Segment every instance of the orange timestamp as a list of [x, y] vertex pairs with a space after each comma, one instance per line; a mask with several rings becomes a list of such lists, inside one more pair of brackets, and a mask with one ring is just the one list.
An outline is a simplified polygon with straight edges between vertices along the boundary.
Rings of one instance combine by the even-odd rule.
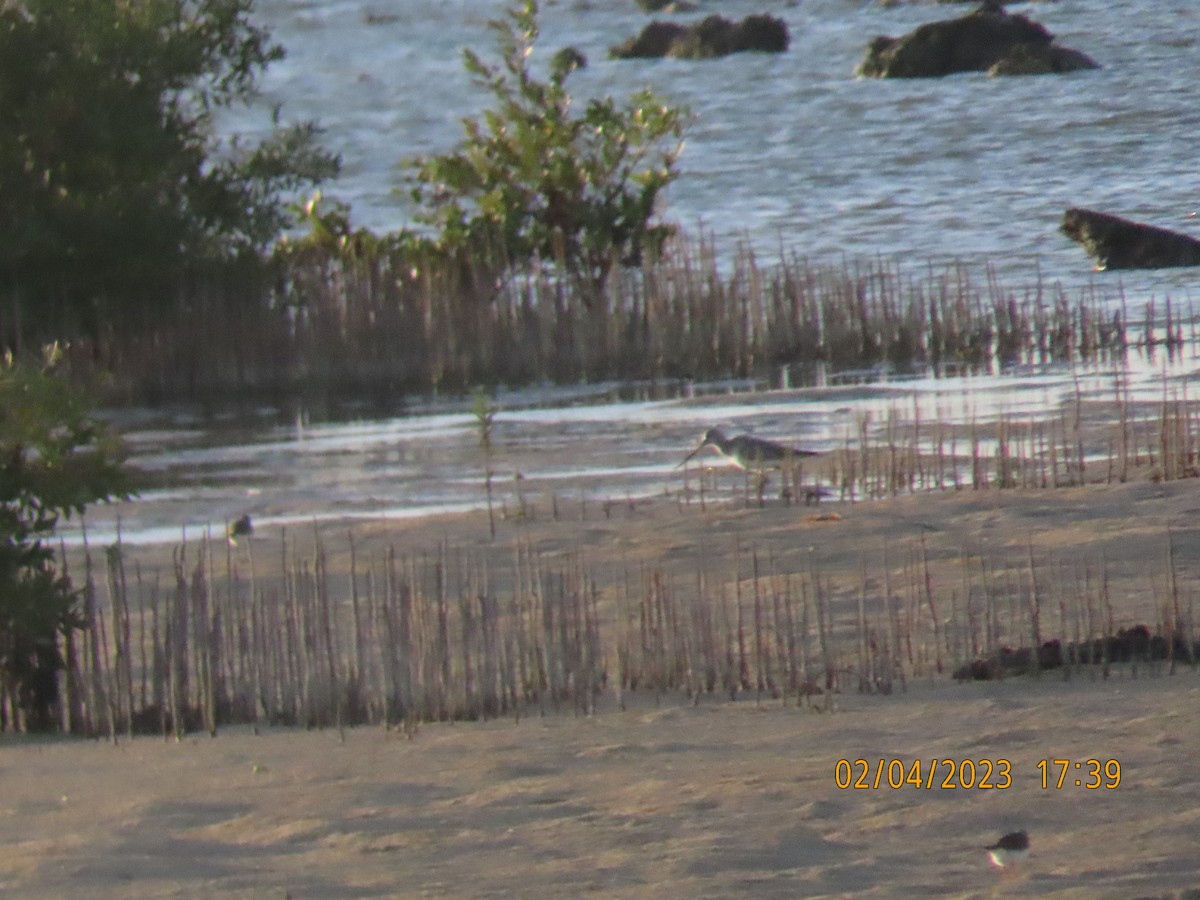
[[1045, 790], [1060, 790], [1067, 786], [1094, 790], [1104, 789], [1111, 790], [1118, 788], [1121, 782], [1122, 770], [1120, 762], [1115, 759], [1102, 760], [1092, 758], [1084, 760], [1058, 759], [1042, 759], [1036, 765], [1041, 777], [1041, 788]]
[[945, 758], [917, 759], [907, 762], [903, 760], [882, 758], [869, 760], [861, 759], [838, 759], [835, 765], [835, 784], [840, 789], [865, 789], [869, 790], [914, 788], [927, 790], [942, 789], [992, 789], [1003, 790], [1012, 787], [1012, 762], [1006, 759], [957, 759]]

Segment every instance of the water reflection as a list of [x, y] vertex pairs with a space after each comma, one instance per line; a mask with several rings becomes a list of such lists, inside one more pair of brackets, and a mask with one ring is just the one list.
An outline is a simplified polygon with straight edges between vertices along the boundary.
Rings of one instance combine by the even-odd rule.
[[[996, 374], [949, 378], [857, 374], [854, 384], [829, 378], [825, 387], [778, 389], [746, 381], [693, 384], [600, 385], [498, 392], [493, 437], [494, 489], [502, 501], [549, 505], [550, 500], [598, 502], [680, 493], [684, 483], [679, 464], [704, 430], [715, 425], [817, 450], [854, 450], [863, 444], [914, 443], [925, 453], [943, 452], [960, 458], [944, 478], [964, 478], [964, 458], [972, 454], [992, 458], [1000, 451], [996, 422], [1009, 426], [1008, 440], [1027, 453], [1037, 453], [1037, 424], [1086, 431], [1085, 460], [1099, 460], [1112, 450], [1111, 429], [1121, 403], [1129, 420], [1150, 421], [1165, 401], [1188, 399], [1188, 383], [1196, 368], [1194, 344], [1180, 353], [1134, 354], [1124, 363], [1084, 367], [1020, 368]], [[226, 523], [247, 512], [259, 528], [330, 519], [388, 519], [417, 517], [482, 508], [485, 461], [469, 398], [426, 403], [402, 415], [375, 421], [326, 422], [249, 420], [202, 422], [192, 418], [142, 415], [122, 420], [146, 488], [138, 499], [93, 509], [87, 519], [88, 539], [97, 544], [114, 540], [119, 520], [123, 540], [133, 543], [176, 542], [183, 535], [222, 534]], [[69, 543], [82, 539], [77, 526], [65, 531]], [[704, 456], [705, 467], [722, 466], [719, 458]]]

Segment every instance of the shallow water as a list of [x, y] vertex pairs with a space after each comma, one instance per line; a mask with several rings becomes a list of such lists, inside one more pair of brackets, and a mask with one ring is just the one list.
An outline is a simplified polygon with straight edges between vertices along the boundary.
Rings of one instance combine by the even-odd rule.
[[[1168, 360], [1164, 354], [1131, 357], [1127, 365], [1040, 369], [965, 378], [911, 378], [773, 391], [747, 382], [645, 389], [645, 400], [613, 400], [621, 392], [613, 384], [574, 389], [531, 389], [497, 394], [491, 462], [480, 448], [478, 425], [467, 400], [428, 403], [393, 418], [368, 421], [281, 424], [272, 410], [264, 410], [258, 420], [213, 421], [187, 415], [116, 417], [133, 450], [132, 463], [150, 485], [135, 500], [96, 507], [88, 513], [87, 530], [91, 543], [111, 543], [119, 521], [123, 540], [132, 543], [174, 542], [210, 531], [220, 537], [227, 522], [248, 512], [258, 527], [301, 525], [315, 520], [408, 518], [485, 508], [484, 473], [491, 465], [496, 506], [514, 515], [523, 500], [545, 517], [555, 502], [563, 509], [618, 503], [653, 496], [681, 497], [686, 482], [680, 464], [706, 429], [715, 425], [819, 451], [859, 448], [863, 433], [872, 446], [886, 440], [889, 426], [902, 432], [921, 422], [920, 448], [934, 454], [938, 422], [946, 450], [964, 461], [971, 451], [967, 430], [1004, 420], [1011, 424], [1073, 421], [1078, 408], [1088, 420], [1085, 452], [1090, 460], [1106, 460], [1117, 394], [1129, 401], [1132, 414], [1150, 422], [1163, 398], [1184, 400], [1198, 361], [1195, 350]], [[746, 481], [740, 472], [710, 472], [709, 498], [745, 502]], [[688, 469], [690, 490], [697, 490], [697, 467], [725, 469], [729, 463], [708, 449]], [[996, 443], [987, 435], [979, 442], [980, 454], [994, 456]], [[67, 541], [79, 542], [79, 530], [67, 527]], [[810, 472], [825, 471], [817, 461]]]

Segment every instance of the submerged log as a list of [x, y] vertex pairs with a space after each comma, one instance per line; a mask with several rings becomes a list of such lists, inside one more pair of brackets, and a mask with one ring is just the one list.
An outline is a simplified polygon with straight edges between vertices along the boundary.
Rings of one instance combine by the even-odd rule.
[[1200, 265], [1200, 240], [1167, 229], [1135, 222], [1113, 215], [1082, 208], [1070, 208], [1065, 212], [1060, 229], [1067, 236], [1080, 243], [1095, 260], [1097, 270], [1118, 269], [1149, 269], [1194, 266]]

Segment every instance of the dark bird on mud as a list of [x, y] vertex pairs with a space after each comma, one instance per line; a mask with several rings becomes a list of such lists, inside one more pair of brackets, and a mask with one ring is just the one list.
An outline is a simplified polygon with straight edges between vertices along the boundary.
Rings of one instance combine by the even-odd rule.
[[248, 514], [244, 514], [228, 526], [227, 533], [228, 540], [230, 545], [236, 546], [237, 542], [236, 538], [253, 534], [253, 527], [251, 519]]
[[742, 469], [757, 471], [773, 468], [779, 468], [794, 460], [819, 456], [819, 451], [794, 448], [746, 434], [728, 437], [721, 428], [711, 428], [704, 434], [700, 445], [687, 456], [679, 466], [683, 466], [707, 446], [712, 446], [722, 455]]
[[993, 865], [1002, 868], [1019, 864], [1024, 861], [1028, 854], [1030, 845], [1027, 833], [1024, 830], [1005, 834], [994, 844], [985, 848]]

